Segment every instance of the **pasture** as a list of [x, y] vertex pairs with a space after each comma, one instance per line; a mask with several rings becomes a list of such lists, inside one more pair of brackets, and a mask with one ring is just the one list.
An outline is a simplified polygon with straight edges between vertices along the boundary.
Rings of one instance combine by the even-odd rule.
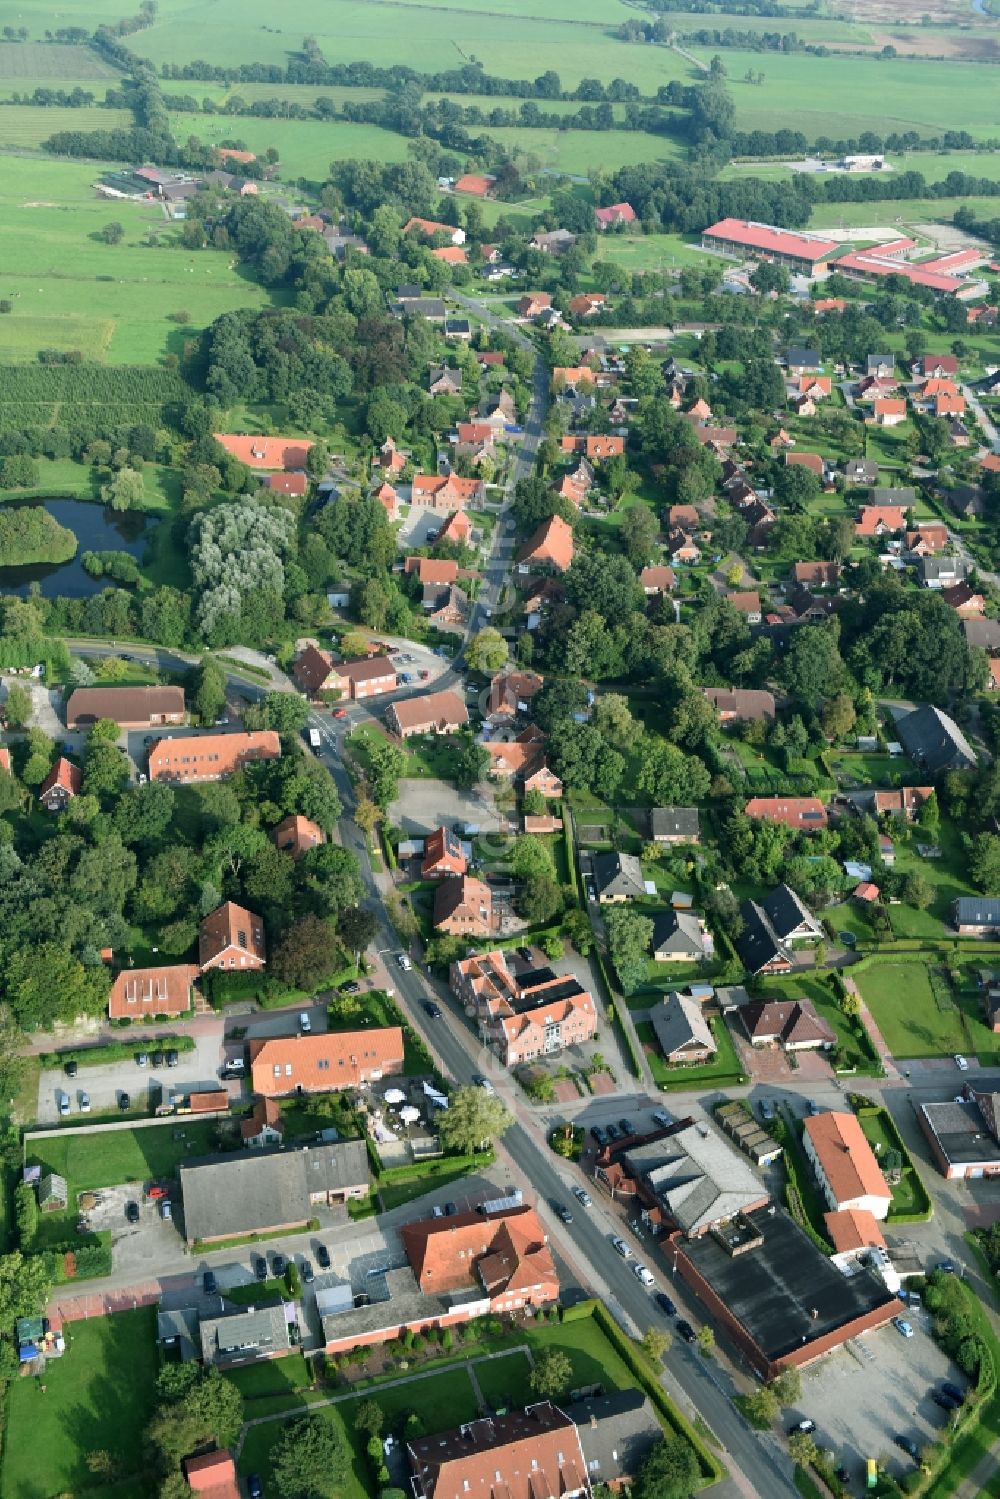
[[260, 156], [272, 145], [280, 153], [280, 175], [289, 182], [301, 177], [321, 182], [326, 179], [331, 160], [354, 157], [375, 159], [385, 162], [403, 161], [408, 158], [407, 140], [403, 136], [374, 125], [338, 122], [289, 120], [267, 118], [180, 114], [172, 114], [170, 118], [174, 136], [181, 141], [192, 135], [210, 145], [225, 139], [238, 138]]
[[33, 88], [37, 80], [55, 81], [69, 80], [69, 88], [78, 82], [96, 92], [95, 84], [112, 82], [120, 76], [105, 60], [89, 47], [70, 45], [56, 45], [30, 41], [22, 43], [0, 43], [0, 80], [11, 80], [15, 87], [22, 90], [26, 87]]
[[44, 141], [57, 132], [72, 130], [86, 131], [120, 129], [131, 129], [134, 122], [130, 111], [115, 109], [106, 109], [96, 105], [80, 108], [41, 108], [19, 105], [5, 105], [0, 110], [0, 147], [40, 147]]
[[[941, 150], [890, 155], [886, 158], [896, 174], [907, 171], [920, 171], [929, 183], [943, 181], [953, 170], [1000, 181], [1000, 152], [986, 151], [957, 151]], [[747, 159], [728, 164], [719, 174], [720, 180], [731, 180], [752, 177], [773, 180], [791, 180], [799, 175], [786, 161], [756, 161]], [[821, 174], [819, 181], [839, 181], [837, 174]], [[867, 177], [875, 174], [853, 174]]]
[[894, 227], [919, 223], [950, 223], [957, 208], [968, 205], [975, 213], [989, 219], [996, 217], [1000, 209], [1000, 198], [935, 198], [921, 199], [893, 200], [879, 203], [864, 202], [818, 204], [813, 207], [809, 225], [811, 230], [874, 227]]
[[568, 174], [584, 176], [593, 169], [612, 171], [624, 166], [675, 159], [682, 153], [680, 143], [668, 137], [640, 132], [619, 131], [553, 130], [522, 127], [485, 127], [485, 132], [507, 151], [535, 158], [542, 166]]
[[[13, 302], [13, 312], [2, 319], [4, 358], [9, 362], [34, 360], [40, 348], [82, 349], [87, 358], [114, 364], [156, 364], [169, 352], [182, 353], [184, 341], [226, 311], [265, 304], [266, 294], [221, 251], [186, 252], [176, 244], [177, 233], [156, 205], [99, 200], [91, 185], [100, 169], [93, 165], [55, 160], [42, 162], [9, 157], [0, 174], [0, 262], [3, 266], [2, 294]], [[122, 243], [109, 247], [99, 236], [108, 222], [120, 222], [126, 231]], [[188, 323], [173, 322], [173, 314], [187, 312]]]

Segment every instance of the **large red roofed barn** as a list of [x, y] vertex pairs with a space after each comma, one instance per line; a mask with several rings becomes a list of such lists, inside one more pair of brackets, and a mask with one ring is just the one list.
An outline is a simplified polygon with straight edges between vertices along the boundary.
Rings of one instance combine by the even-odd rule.
[[706, 248], [744, 255], [755, 254], [763, 258], [807, 270], [811, 274], [826, 269], [827, 264], [839, 246], [838, 241], [825, 239], [809, 234], [779, 229], [769, 225], [727, 217], [704, 230], [702, 236], [702, 245]]

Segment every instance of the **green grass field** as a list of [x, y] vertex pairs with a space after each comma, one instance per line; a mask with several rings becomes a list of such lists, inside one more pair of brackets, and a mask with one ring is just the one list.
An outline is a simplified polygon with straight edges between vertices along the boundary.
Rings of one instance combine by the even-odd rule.
[[[148, 1474], [144, 1472], [144, 1434], [154, 1406], [154, 1385], [158, 1364], [153, 1307], [71, 1324], [65, 1326], [66, 1351], [62, 1358], [48, 1362], [43, 1382], [35, 1379], [14, 1379], [8, 1389], [2, 1470], [2, 1493], [18, 1499], [51, 1499], [68, 1494], [106, 1499], [141, 1499], [149, 1493]], [[89, 1453], [106, 1450], [121, 1469], [121, 1479], [113, 1483], [90, 1472], [86, 1460]]]
[[[173, 1175], [179, 1163], [190, 1157], [211, 1153], [215, 1138], [215, 1125], [207, 1121], [185, 1121], [182, 1126], [170, 1122], [158, 1127], [108, 1131], [97, 1134], [57, 1135], [35, 1141], [29, 1136], [26, 1142], [27, 1160], [63, 1176], [67, 1181], [71, 1196], [78, 1191]], [[178, 1129], [182, 1130], [181, 1138], [174, 1138]]]
[[57, 132], [71, 130], [89, 131], [105, 129], [130, 129], [134, 122], [130, 110], [107, 109], [96, 106], [77, 108], [40, 108], [18, 105], [7, 105], [0, 109], [0, 147], [39, 147], [44, 141]]
[[632, 271], [655, 271], [705, 264], [710, 261], [719, 264], [719, 258], [703, 251], [688, 237], [677, 234], [628, 235], [609, 233], [598, 237], [598, 258]]
[[[2, 321], [4, 358], [9, 362], [34, 360], [40, 348], [83, 349], [88, 357], [114, 364], [156, 364], [169, 352], [181, 353], [185, 341], [225, 311], [265, 304], [266, 294], [222, 251], [187, 252], [176, 244], [177, 233], [155, 205], [99, 200], [92, 187], [100, 169], [83, 163], [5, 157], [0, 175], [0, 261], [3, 267], [3, 295], [12, 298], [14, 311]], [[98, 236], [108, 222], [122, 223], [126, 238], [112, 247]], [[183, 326], [170, 318], [182, 310], [190, 316]], [[0, 130], [7, 111], [0, 109]], [[151, 232], [159, 242], [146, 242]]]
[[873, 967], [855, 975], [858, 986], [894, 1056], [901, 1058], [947, 1055], [970, 1050], [992, 1057], [995, 1050], [995, 1039], [978, 1016], [974, 994], [962, 992], [955, 1008], [941, 1009], [936, 1002], [924, 960], [901, 955], [898, 961]]
[[989, 219], [997, 215], [1000, 199], [988, 198], [944, 198], [940, 199], [905, 199], [882, 202], [828, 203], [818, 204], [813, 207], [809, 225], [810, 229], [825, 229], [884, 227], [893, 228], [914, 223], [950, 223], [957, 208], [968, 205], [975, 213]]
[[272, 145], [280, 154], [280, 175], [290, 182], [302, 176], [320, 182], [326, 179], [331, 161], [351, 157], [376, 159], [388, 162], [405, 160], [409, 156], [405, 137], [373, 125], [336, 122], [289, 120], [249, 117], [172, 114], [171, 123], [175, 137], [182, 141], [192, 135], [209, 144], [236, 138], [245, 141], [247, 148], [261, 155]]
[[675, 159], [682, 153], [680, 143], [666, 136], [620, 130], [602, 131], [537, 129], [533, 128], [487, 126], [484, 131], [508, 151], [534, 157], [543, 166], [575, 175], [586, 175], [592, 168], [613, 171], [624, 166]]
[[[99, 85], [113, 82], [119, 75], [101, 56], [89, 47], [28, 41], [20, 43], [0, 43], [0, 80], [10, 80], [18, 90], [33, 89], [40, 80], [52, 81], [54, 86], [67, 86], [71, 89], [77, 82], [98, 94]], [[67, 85], [60, 80], [69, 80]]]

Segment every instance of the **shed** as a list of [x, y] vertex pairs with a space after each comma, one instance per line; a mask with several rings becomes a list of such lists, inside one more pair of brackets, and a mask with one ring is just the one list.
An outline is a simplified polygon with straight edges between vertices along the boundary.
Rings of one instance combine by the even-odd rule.
[[55, 1212], [67, 1210], [68, 1202], [68, 1188], [66, 1180], [54, 1172], [49, 1172], [42, 1177], [39, 1186], [39, 1207], [42, 1212]]

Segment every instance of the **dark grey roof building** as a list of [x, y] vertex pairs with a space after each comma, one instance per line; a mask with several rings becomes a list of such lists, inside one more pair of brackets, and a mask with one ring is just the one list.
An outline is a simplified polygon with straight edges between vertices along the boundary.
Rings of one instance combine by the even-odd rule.
[[196, 1160], [180, 1168], [185, 1234], [188, 1244], [303, 1226], [311, 1218], [313, 1205], [355, 1195], [368, 1184], [367, 1158], [363, 1141], [343, 1141], [307, 1149], [273, 1150], [254, 1149]]
[[709, 954], [701, 921], [693, 912], [670, 910], [653, 917], [654, 927], [650, 951], [656, 961], [699, 961]]
[[740, 908], [745, 928], [734, 944], [738, 955], [750, 973], [783, 971], [791, 967], [794, 944], [818, 941], [822, 934], [822, 928], [790, 886], [784, 884], [777, 887], [760, 903], [747, 899]]
[[640, 861], [636, 856], [614, 852], [593, 855], [592, 867], [598, 900], [602, 902], [610, 902], [643, 897], [646, 892]]
[[700, 839], [700, 829], [698, 809], [694, 807], [664, 807], [652, 809], [650, 815], [651, 832], [653, 841], [671, 843], [675, 842], [698, 843]]
[[290, 1346], [289, 1329], [283, 1301], [268, 1306], [230, 1309], [217, 1316], [202, 1317], [200, 1323], [201, 1356], [206, 1366], [215, 1364], [226, 1366], [272, 1357], [287, 1351]]
[[972, 618], [961, 621], [967, 644], [971, 647], [979, 647], [993, 652], [1000, 651], [1000, 620], [985, 618]]
[[971, 769], [976, 767], [977, 757], [958, 725], [940, 709], [930, 704], [924, 704], [905, 715], [896, 722], [896, 730], [904, 748], [917, 765], [932, 775], [951, 769]]
[[952, 913], [953, 924], [959, 932], [982, 935], [1000, 930], [1000, 899], [981, 896], [959, 897], [953, 902]]
[[565, 1412], [576, 1424], [591, 1485], [604, 1484], [614, 1487], [633, 1478], [645, 1459], [662, 1438], [663, 1432], [648, 1398], [640, 1389], [628, 1389], [609, 1395], [594, 1396], [566, 1405]]

